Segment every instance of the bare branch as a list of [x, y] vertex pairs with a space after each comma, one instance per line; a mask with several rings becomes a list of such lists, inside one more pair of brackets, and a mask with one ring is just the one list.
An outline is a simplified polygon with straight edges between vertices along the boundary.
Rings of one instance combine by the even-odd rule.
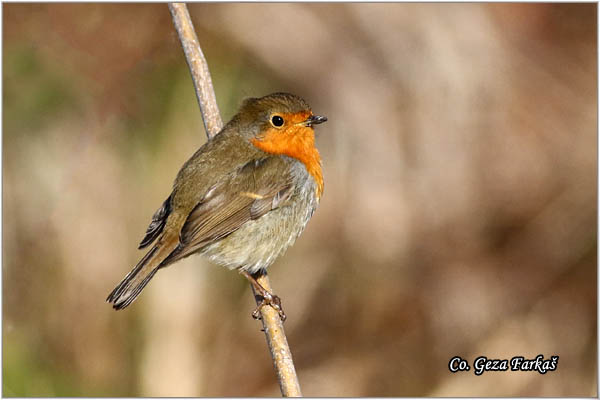
[[[261, 308], [261, 318], [263, 323], [263, 327], [278, 379], [281, 392], [284, 397], [300, 397], [302, 396], [291, 353], [279, 314], [273, 307], [267, 306]], [[268, 276], [266, 274], [257, 278], [257, 282], [268, 291], [272, 292]], [[253, 287], [252, 286], [253, 294], [257, 297]], [[257, 299], [257, 305], [261, 301]]]
[[[213, 137], [219, 132], [223, 125], [220, 115], [207, 63], [202, 52], [185, 3], [169, 3], [168, 5], [185, 54], [188, 65], [190, 69], [208, 138]], [[286, 397], [301, 397], [301, 391], [290, 351], [279, 314], [274, 308], [267, 306], [261, 308], [261, 314], [264, 330], [278, 380], [282, 395]], [[264, 275], [256, 279], [267, 291], [272, 292], [268, 277]]]
[[207, 62], [203, 54], [188, 11], [185, 3], [168, 3], [169, 9], [172, 15], [173, 21], [183, 48], [185, 55], [192, 77], [196, 92], [197, 99], [201, 110], [207, 136], [210, 138], [214, 137], [221, 129], [223, 124], [218, 107]]

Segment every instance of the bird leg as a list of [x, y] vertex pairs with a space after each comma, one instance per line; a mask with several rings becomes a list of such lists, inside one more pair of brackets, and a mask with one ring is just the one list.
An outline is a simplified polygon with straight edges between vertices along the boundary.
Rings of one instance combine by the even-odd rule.
[[252, 317], [255, 319], [261, 319], [260, 311], [264, 306], [269, 305], [275, 309], [278, 313], [283, 323], [287, 317], [284, 312], [281, 305], [281, 300], [278, 296], [271, 293], [264, 288], [256, 279], [253, 275], [248, 272], [244, 270], [240, 270], [240, 273], [249, 280], [255, 291], [262, 299], [260, 303], [257, 307], [252, 313]]

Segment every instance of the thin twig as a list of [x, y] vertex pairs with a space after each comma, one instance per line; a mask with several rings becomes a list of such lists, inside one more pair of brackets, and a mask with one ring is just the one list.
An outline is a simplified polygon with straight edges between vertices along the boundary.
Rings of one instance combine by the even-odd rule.
[[172, 16], [174, 24], [181, 42], [192, 77], [198, 102], [201, 110], [207, 136], [210, 138], [214, 137], [221, 129], [223, 124], [218, 107], [207, 62], [203, 54], [188, 11], [185, 3], [169, 3], [168, 6]]
[[[169, 9], [172, 15], [174, 24], [179, 36], [193, 80], [206, 131], [208, 137], [212, 138], [219, 132], [223, 125], [218, 108], [210, 74], [206, 60], [202, 52], [185, 3], [168, 3]], [[290, 351], [279, 314], [273, 307], [266, 306], [261, 308], [261, 314], [264, 330], [278, 380], [282, 395], [286, 397], [301, 397], [301, 391]], [[267, 291], [272, 292], [267, 274], [261, 276], [257, 280]]]
[[[268, 346], [271, 353], [281, 392], [284, 397], [301, 397], [302, 395], [291, 353], [279, 314], [273, 307], [265, 306], [260, 311]], [[272, 293], [272, 289], [268, 277], [266, 273], [257, 278], [257, 281], [263, 288]], [[253, 293], [259, 305], [261, 296], [257, 296], [251, 284]]]

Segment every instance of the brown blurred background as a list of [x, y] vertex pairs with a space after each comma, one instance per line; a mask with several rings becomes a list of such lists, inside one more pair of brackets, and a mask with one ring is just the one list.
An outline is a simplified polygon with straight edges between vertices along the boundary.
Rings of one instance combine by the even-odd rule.
[[[288, 314], [286, 329], [305, 396], [596, 396], [597, 392], [597, 152], [597, 81], [596, 4], [499, 4], [191, 4], [189, 8], [210, 67], [223, 118], [228, 121], [243, 98], [287, 90], [301, 96], [330, 121], [317, 129], [326, 182], [322, 204], [297, 244], [270, 269], [271, 281]], [[160, 273], [131, 308], [117, 313], [103, 300], [143, 253], [136, 249], [153, 213], [168, 194], [181, 164], [206, 140], [187, 67], [166, 4], [6, 4], [3, 9], [3, 396], [273, 396], [280, 395], [259, 323], [249, 317], [255, 303], [244, 278], [194, 256]], [[542, 375], [536, 372], [449, 373], [447, 365], [452, 356], [502, 358], [560, 355], [558, 370]]]

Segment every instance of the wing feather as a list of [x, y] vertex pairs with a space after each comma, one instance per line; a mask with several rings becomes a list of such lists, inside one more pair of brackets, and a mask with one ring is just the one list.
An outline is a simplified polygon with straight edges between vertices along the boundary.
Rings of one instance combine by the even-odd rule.
[[210, 188], [207, 194], [189, 215], [180, 232], [180, 244], [178, 248], [169, 258], [169, 263], [192, 254], [208, 244], [220, 239], [239, 229], [242, 225], [251, 220], [257, 219], [274, 209], [284, 205], [291, 195], [295, 187], [286, 161], [279, 157], [272, 156], [256, 161], [251, 161], [232, 173], [225, 179]]
[[161, 207], [153, 214], [152, 220], [148, 227], [144, 237], [138, 247], [140, 249], [144, 248], [151, 244], [158, 237], [162, 231], [165, 225], [167, 218], [171, 211], [171, 196], [169, 196], [163, 203]]

